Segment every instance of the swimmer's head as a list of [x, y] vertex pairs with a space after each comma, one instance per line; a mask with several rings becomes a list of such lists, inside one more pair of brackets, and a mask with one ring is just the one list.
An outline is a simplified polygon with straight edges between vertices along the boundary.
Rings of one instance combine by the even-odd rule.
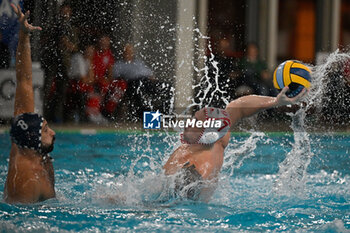
[[11, 127], [10, 134], [12, 142], [16, 144], [19, 148], [26, 148], [34, 150], [41, 154], [46, 154], [52, 151], [54, 147], [55, 133], [48, 125], [46, 121], [41, 115], [34, 113], [25, 113], [15, 117], [12, 122]]
[[208, 127], [206, 128], [203, 124], [200, 128], [196, 125], [191, 127], [187, 127], [181, 135], [181, 139], [182, 143], [187, 144], [199, 144], [210, 145], [214, 143], [226, 135], [230, 127], [230, 121], [228, 113], [225, 110], [216, 108], [208, 107], [209, 108], [204, 108], [200, 110], [195, 113], [194, 118], [196, 121], [200, 121], [204, 122], [209, 120], [217, 122], [218, 121], [220, 122], [220, 126], [216, 127]]

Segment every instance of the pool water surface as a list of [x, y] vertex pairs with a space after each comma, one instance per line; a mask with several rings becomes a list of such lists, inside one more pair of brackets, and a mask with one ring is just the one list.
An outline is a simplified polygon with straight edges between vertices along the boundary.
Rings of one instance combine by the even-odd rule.
[[[56, 134], [55, 150], [50, 154], [54, 158], [56, 199], [30, 205], [13, 205], [0, 201], [0, 232], [131, 232], [135, 231], [150, 232], [259, 232], [263, 231], [310, 232], [350, 232], [350, 160], [349, 156], [350, 136], [345, 134], [323, 136], [319, 135], [308, 135], [310, 149], [299, 148], [294, 134], [285, 133], [271, 134], [259, 133], [241, 134], [233, 133], [229, 146], [225, 152], [225, 159], [218, 188], [209, 203], [194, 202], [175, 198], [167, 193], [167, 183], [161, 168], [173, 150], [179, 145], [178, 135], [161, 133], [99, 133], [92, 135], [60, 132]], [[6, 178], [10, 144], [9, 133], [1, 133], [0, 138], [0, 195], [2, 196]]]

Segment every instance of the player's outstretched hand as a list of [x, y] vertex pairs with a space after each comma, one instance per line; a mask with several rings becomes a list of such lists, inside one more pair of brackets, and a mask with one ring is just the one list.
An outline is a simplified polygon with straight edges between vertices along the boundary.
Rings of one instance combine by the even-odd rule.
[[30, 12], [28, 11], [24, 14], [23, 14], [20, 6], [18, 5], [16, 6], [15, 4], [11, 3], [11, 6], [18, 17], [19, 22], [20, 24], [20, 28], [23, 32], [28, 33], [35, 31], [42, 30], [42, 28], [37, 26], [32, 26], [34, 25], [29, 24], [27, 19], [28, 19]]
[[292, 98], [287, 97], [286, 93], [288, 90], [289, 89], [288, 86], [286, 87], [284, 87], [281, 92], [280, 92], [276, 98], [277, 98], [277, 104], [278, 106], [291, 105], [297, 103], [301, 100], [303, 99], [303, 98], [307, 93], [308, 92], [306, 88], [305, 88], [296, 96]]

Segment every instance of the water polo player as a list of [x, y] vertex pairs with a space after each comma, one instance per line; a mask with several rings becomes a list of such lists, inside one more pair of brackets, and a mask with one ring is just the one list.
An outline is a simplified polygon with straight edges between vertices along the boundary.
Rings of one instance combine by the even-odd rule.
[[50, 156], [47, 154], [53, 150], [55, 135], [54, 131], [50, 129], [46, 121], [38, 114], [34, 113], [34, 97], [32, 83], [32, 68], [30, 44], [30, 32], [42, 29], [31, 25], [26, 21], [29, 16], [29, 11], [24, 16], [19, 5], [10, 4], [17, 15], [20, 23], [19, 38], [16, 57], [16, 81], [17, 79], [14, 109], [14, 118], [11, 125], [10, 134], [12, 143], [9, 162], [7, 179], [5, 184], [4, 197], [5, 201], [12, 203], [33, 203], [55, 197], [54, 182], [54, 172]]
[[227, 105], [226, 110], [208, 107], [196, 112], [194, 116], [195, 120], [204, 121], [209, 119], [213, 119], [221, 122], [221, 127], [217, 128], [205, 128], [194, 125], [185, 129], [181, 137], [182, 145], [175, 150], [163, 167], [166, 175], [175, 175], [175, 183], [174, 187], [176, 195], [182, 197], [194, 200], [209, 201], [215, 190], [217, 185], [218, 178], [223, 162], [224, 151], [229, 142], [230, 136], [230, 128], [241, 119], [252, 115], [262, 110], [285, 105], [293, 104], [299, 101], [306, 93], [306, 88], [298, 95], [292, 98], [287, 97], [286, 93], [289, 87], [285, 87], [277, 97], [272, 97], [252, 95], [242, 97], [233, 101]]

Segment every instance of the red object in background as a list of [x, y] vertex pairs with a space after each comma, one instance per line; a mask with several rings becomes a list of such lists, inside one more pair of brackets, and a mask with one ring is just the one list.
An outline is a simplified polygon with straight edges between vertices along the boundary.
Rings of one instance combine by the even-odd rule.
[[95, 115], [100, 112], [100, 110], [101, 96], [95, 93], [90, 93], [87, 100], [86, 104], [87, 114], [90, 115]]
[[108, 75], [108, 71], [114, 63], [114, 57], [111, 50], [109, 49], [110, 50], [100, 51], [96, 51], [93, 58], [93, 62], [95, 75], [97, 79], [96, 81], [100, 81], [101, 79], [105, 79]]
[[78, 82], [78, 87], [80, 91], [80, 92], [84, 93], [88, 93], [93, 92], [94, 88], [93, 85], [85, 83], [84, 83], [81, 81]]
[[123, 80], [114, 80], [106, 88], [108, 92], [105, 100], [103, 101], [104, 96], [98, 93], [90, 92], [89, 96], [88, 97], [86, 105], [87, 109], [87, 114], [96, 114], [103, 110], [106, 113], [112, 115], [116, 109], [119, 103], [123, 97], [125, 92], [127, 88], [127, 82]]
[[113, 114], [116, 109], [117, 106], [121, 100], [127, 88], [127, 82], [121, 79], [119, 80], [114, 80], [110, 85], [108, 89], [110, 94], [106, 100], [104, 106], [104, 110], [109, 114]]
[[114, 57], [111, 50], [109, 49], [107, 50], [101, 51], [96, 51], [93, 58], [93, 63], [95, 75], [95, 81], [101, 93], [105, 94], [108, 90], [109, 86], [111, 82], [108, 79], [108, 71], [114, 64]]

